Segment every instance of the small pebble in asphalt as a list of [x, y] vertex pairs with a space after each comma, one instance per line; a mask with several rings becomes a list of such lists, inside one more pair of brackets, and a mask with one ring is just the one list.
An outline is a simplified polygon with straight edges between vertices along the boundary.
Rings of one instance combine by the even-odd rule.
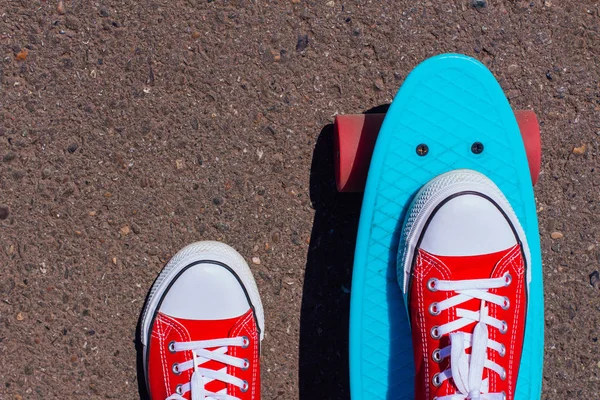
[[596, 270], [589, 275], [590, 283], [591, 286], [597, 289], [600, 289], [600, 275], [599, 271]]
[[296, 47], [296, 51], [300, 52], [304, 51], [307, 47], [309, 43], [309, 40], [308, 35], [304, 35], [300, 34], [299, 33]]
[[551, 238], [554, 239], [560, 239], [564, 237], [563, 233], [559, 232], [560, 231], [556, 231], [551, 233]]
[[261, 261], [259, 257], [253, 257], [252, 260], [253, 263], [257, 265], [260, 265]]
[[141, 231], [141, 230], [140, 226], [135, 223], [132, 223], [131, 227], [132, 229], [135, 234], [139, 234]]
[[78, 145], [75, 143], [72, 144], [68, 146], [70, 147], [67, 148], [68, 152], [72, 154], [73, 153], [78, 149]]
[[471, 4], [473, 8], [479, 9], [486, 8], [487, 6], [487, 0], [471, 0]]
[[8, 218], [9, 214], [9, 208], [6, 206], [0, 206], [0, 220], [3, 220]]
[[9, 214], [7, 206], [0, 206], [0, 219], [4, 219], [8, 218], [8, 214]]
[[573, 149], [573, 153], [577, 155], [580, 155], [585, 154], [586, 150], [586, 145], [584, 144], [578, 147], [574, 147]]
[[17, 53], [15, 57], [17, 61], [23, 61], [27, 59], [28, 53], [28, 49], [23, 49]]

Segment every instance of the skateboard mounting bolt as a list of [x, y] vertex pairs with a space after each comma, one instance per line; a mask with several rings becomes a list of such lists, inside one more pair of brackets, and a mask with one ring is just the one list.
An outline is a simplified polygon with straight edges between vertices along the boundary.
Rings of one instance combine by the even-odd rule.
[[419, 144], [416, 149], [416, 151], [419, 156], [423, 156], [427, 155], [429, 150], [427, 145], [425, 144]]
[[484, 147], [482, 143], [480, 142], [474, 142], [471, 147], [471, 151], [475, 154], [479, 154], [483, 152]]

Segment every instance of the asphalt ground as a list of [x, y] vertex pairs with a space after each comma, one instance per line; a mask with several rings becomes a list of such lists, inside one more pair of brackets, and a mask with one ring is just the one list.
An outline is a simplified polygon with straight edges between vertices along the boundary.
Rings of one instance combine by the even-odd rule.
[[599, 345], [600, 285], [596, 271], [600, 269], [600, 181], [598, 151], [600, 128], [600, 10], [598, 1], [488, 0], [485, 8], [475, 9], [469, 1], [236, 1], [176, 0], [168, 1], [0, 0], [0, 399], [99, 398], [137, 399], [142, 377], [137, 375], [136, 326], [147, 291], [167, 259], [186, 244], [201, 239], [221, 240], [235, 247], [251, 264], [266, 308], [266, 334], [262, 354], [262, 387], [264, 399], [348, 399], [348, 318], [352, 260], [361, 196], [335, 193], [333, 173], [331, 124], [336, 113], [361, 113], [388, 104], [410, 70], [425, 58], [445, 52], [470, 54], [485, 63], [499, 80], [515, 109], [535, 109], [542, 127], [543, 165], [536, 191], [544, 263], [546, 339], [543, 399], [598, 399], [600, 363]]

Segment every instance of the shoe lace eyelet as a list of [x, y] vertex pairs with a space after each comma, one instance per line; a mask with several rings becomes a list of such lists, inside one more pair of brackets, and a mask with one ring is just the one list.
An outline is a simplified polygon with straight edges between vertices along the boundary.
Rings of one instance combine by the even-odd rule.
[[506, 273], [504, 277], [505, 281], [505, 286], [509, 286], [510, 285], [512, 281], [512, 277], [510, 273]]
[[176, 352], [175, 347], [175, 342], [173, 341], [169, 343], [168, 348], [171, 353], [175, 353]]
[[248, 391], [249, 387], [249, 385], [247, 381], [243, 381], [243, 385], [240, 389], [240, 391], [244, 393]]
[[246, 336], [244, 336], [242, 337], [243, 341], [242, 348], [246, 348], [250, 345], [250, 341], [248, 337]]
[[506, 400], [507, 396], [506, 398], [506, 392], [504, 391], [501, 392], [502, 396], [502, 400]]
[[500, 377], [502, 381], [506, 380], [507, 376], [506, 370], [503, 369], [502, 372], [502, 374], [500, 374]]
[[429, 313], [433, 316], [438, 316], [441, 312], [441, 310], [440, 310], [437, 302], [433, 302], [429, 307]]
[[442, 335], [441, 335], [439, 331], [439, 327], [438, 326], [434, 326], [433, 328], [432, 326], [430, 333], [432, 338], [436, 340], [440, 339]]
[[503, 300], [502, 309], [504, 310], [508, 310], [510, 306], [510, 300], [509, 298], [505, 296]]
[[175, 390], [177, 394], [181, 395], [183, 394], [183, 390], [182, 385], [177, 385]]
[[502, 321], [502, 326], [500, 330], [500, 333], [505, 334], [508, 330], [508, 325], [506, 321]]
[[442, 383], [440, 379], [439, 373], [437, 373], [433, 376], [432, 380], [432, 384], [436, 387], [440, 387]]
[[249, 360], [246, 358], [242, 361], [244, 361], [244, 365], [242, 366], [242, 370], [247, 370], [249, 368], [250, 364]]
[[435, 349], [432, 354], [432, 358], [434, 362], [439, 363], [442, 361], [441, 354], [441, 350], [439, 349]]
[[179, 365], [176, 363], [172, 365], [172, 371], [175, 375], [179, 375], [181, 372], [180, 368], [179, 370]]
[[438, 279], [436, 278], [432, 278], [428, 280], [427, 286], [429, 290], [434, 292], [437, 291], [437, 287]]
[[501, 348], [499, 353], [500, 357], [504, 357], [506, 354], [506, 347], [503, 345], [501, 345]]

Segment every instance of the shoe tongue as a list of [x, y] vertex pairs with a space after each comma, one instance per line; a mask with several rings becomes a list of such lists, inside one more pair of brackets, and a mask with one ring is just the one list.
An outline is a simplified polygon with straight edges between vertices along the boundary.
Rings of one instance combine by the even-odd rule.
[[439, 259], [442, 263], [446, 265], [451, 274], [451, 276], [447, 279], [454, 280], [486, 279], [491, 277], [496, 266], [499, 261], [510, 252], [514, 248], [508, 248], [508, 249], [493, 253], [480, 255], [464, 256], [448, 256], [432, 255]]

